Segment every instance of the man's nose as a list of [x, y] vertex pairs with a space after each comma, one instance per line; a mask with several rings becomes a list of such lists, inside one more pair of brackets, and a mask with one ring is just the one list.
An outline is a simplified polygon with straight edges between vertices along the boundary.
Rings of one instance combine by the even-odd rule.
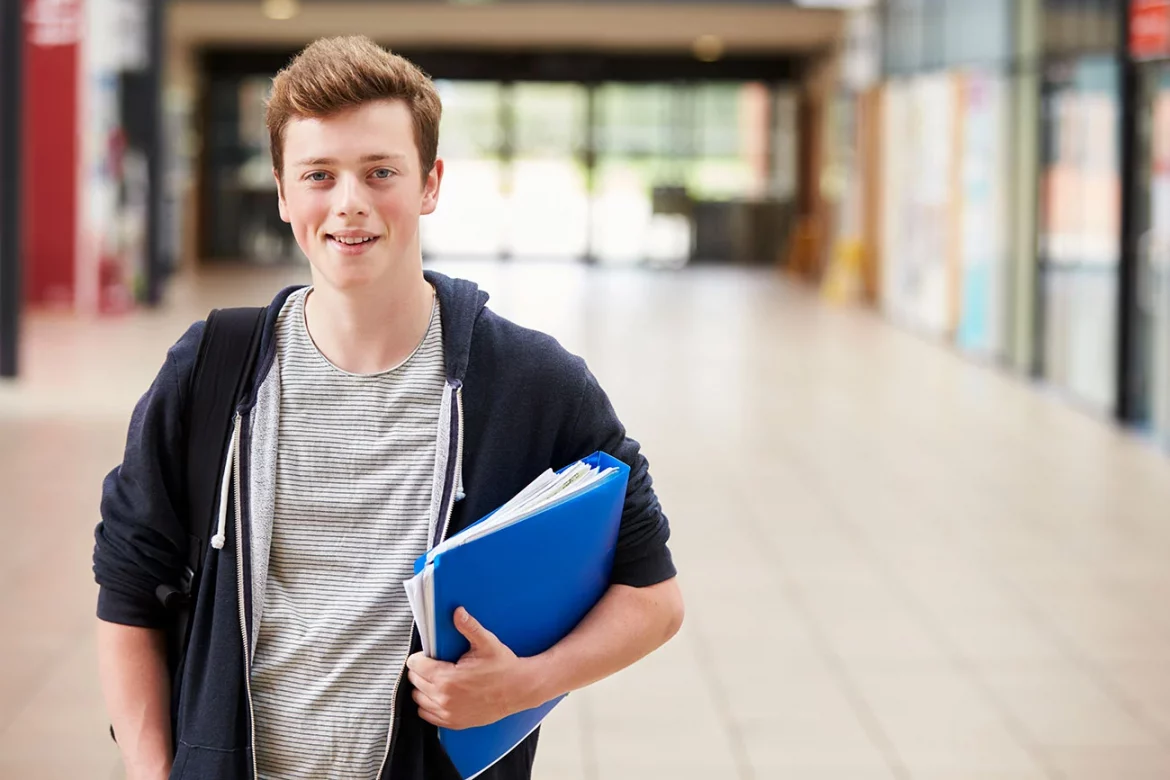
[[370, 211], [369, 203], [365, 185], [354, 177], [347, 175], [340, 177], [335, 193], [336, 197], [334, 207], [337, 215], [351, 217], [368, 215]]

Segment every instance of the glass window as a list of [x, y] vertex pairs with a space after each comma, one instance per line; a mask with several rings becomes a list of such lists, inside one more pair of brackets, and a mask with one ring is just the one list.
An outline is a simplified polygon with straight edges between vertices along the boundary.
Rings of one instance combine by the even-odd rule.
[[924, 2], [921, 7], [921, 27], [922, 31], [921, 64], [924, 69], [940, 69], [948, 62], [946, 32], [947, 11], [949, 3], [947, 0], [935, 0], [931, 2]]
[[587, 128], [588, 96], [584, 85], [569, 83], [521, 83], [515, 85], [510, 96], [513, 103], [515, 138], [515, 151], [510, 183], [506, 190], [507, 205], [506, 230], [511, 251], [517, 255], [548, 259], [585, 256], [588, 247], [589, 196], [585, 164], [582, 156]]
[[739, 153], [740, 141], [741, 85], [737, 84], [702, 85], [695, 89], [695, 100], [698, 155], [706, 157], [732, 157]]
[[607, 84], [598, 88], [596, 95], [595, 135], [598, 145], [592, 204], [591, 242], [594, 253], [600, 262], [610, 264], [629, 264], [641, 262], [651, 251], [657, 225], [654, 210], [654, 190], [682, 185], [695, 148], [695, 117], [693, 96], [688, 87], [668, 84]]
[[628, 85], [624, 84], [610, 84], [599, 87], [596, 96], [596, 136], [599, 153], [636, 157], [651, 157], [663, 154], [673, 148], [683, 153], [672, 140], [680, 129], [672, 120], [677, 112], [674, 105], [678, 97], [675, 89], [667, 85], [655, 84]]
[[980, 9], [972, 23], [973, 34], [979, 42], [978, 49], [975, 55], [976, 61], [987, 64], [998, 64], [1005, 65], [1012, 59], [1014, 44], [1012, 32], [1013, 28], [1012, 19], [1015, 9], [1015, 0], [992, 0], [986, 3], [972, 4], [972, 7]]
[[435, 83], [443, 105], [443, 112], [440, 134], [440, 156], [447, 158], [466, 158], [497, 157], [502, 143], [502, 135], [500, 119], [500, 84], [487, 82], [456, 82], [443, 80]]
[[758, 152], [768, 125], [766, 91], [760, 85], [737, 83], [697, 86], [695, 90], [697, 149], [687, 174], [687, 185], [694, 197], [707, 200], [721, 200], [748, 197], [761, 189], [767, 177], [765, 160], [760, 159]]
[[885, 11], [885, 18], [887, 22], [885, 51], [887, 59], [887, 71], [891, 74], [909, 74], [919, 70], [924, 66], [923, 43], [924, 39], [923, 18], [923, 8], [924, 0], [891, 0]]
[[513, 102], [516, 154], [520, 156], [556, 156], [577, 153], [584, 149], [587, 106], [587, 95], [584, 87], [576, 84], [554, 83], [521, 83], [515, 85], [512, 98]]
[[953, 0], [947, 0], [941, 35], [944, 42], [944, 65], [959, 65], [970, 62], [976, 55], [978, 48], [976, 22], [985, 3], [972, 3]]
[[503, 184], [501, 106], [501, 87], [498, 83], [450, 81], [443, 80], [435, 82], [443, 104], [439, 151], [446, 164], [439, 205], [434, 213], [423, 218], [419, 227], [424, 253], [451, 256], [495, 256], [505, 248], [504, 221], [506, 216], [500, 195]]

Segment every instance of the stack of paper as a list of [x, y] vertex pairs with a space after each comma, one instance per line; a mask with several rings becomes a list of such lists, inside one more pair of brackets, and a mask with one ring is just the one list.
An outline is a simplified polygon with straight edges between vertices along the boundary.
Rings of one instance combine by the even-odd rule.
[[[571, 632], [607, 591], [629, 475], [629, 466], [600, 451], [557, 472], [546, 471], [499, 509], [433, 548], [416, 561], [415, 576], [404, 583], [426, 656], [455, 663], [470, 647], [454, 625], [454, 611], [461, 606], [515, 653], [526, 658], [545, 651]], [[508, 717], [494, 724], [460, 731], [439, 728], [439, 739], [460, 775], [467, 780], [495, 763], [533, 732], [548, 713], [561, 699]]]

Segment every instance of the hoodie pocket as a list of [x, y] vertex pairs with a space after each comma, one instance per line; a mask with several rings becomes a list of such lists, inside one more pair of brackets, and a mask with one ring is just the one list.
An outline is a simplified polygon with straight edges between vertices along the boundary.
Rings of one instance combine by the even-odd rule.
[[250, 774], [250, 751], [244, 749], [226, 750], [193, 746], [180, 742], [176, 754], [169, 780], [246, 780]]

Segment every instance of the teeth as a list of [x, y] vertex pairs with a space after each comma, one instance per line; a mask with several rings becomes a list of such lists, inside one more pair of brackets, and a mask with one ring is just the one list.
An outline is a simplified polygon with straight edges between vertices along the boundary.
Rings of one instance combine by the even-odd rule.
[[374, 237], [366, 237], [362, 238], [354, 237], [341, 237], [335, 236], [334, 238], [341, 243], [349, 245], [354, 245], [364, 243], [373, 240]]

